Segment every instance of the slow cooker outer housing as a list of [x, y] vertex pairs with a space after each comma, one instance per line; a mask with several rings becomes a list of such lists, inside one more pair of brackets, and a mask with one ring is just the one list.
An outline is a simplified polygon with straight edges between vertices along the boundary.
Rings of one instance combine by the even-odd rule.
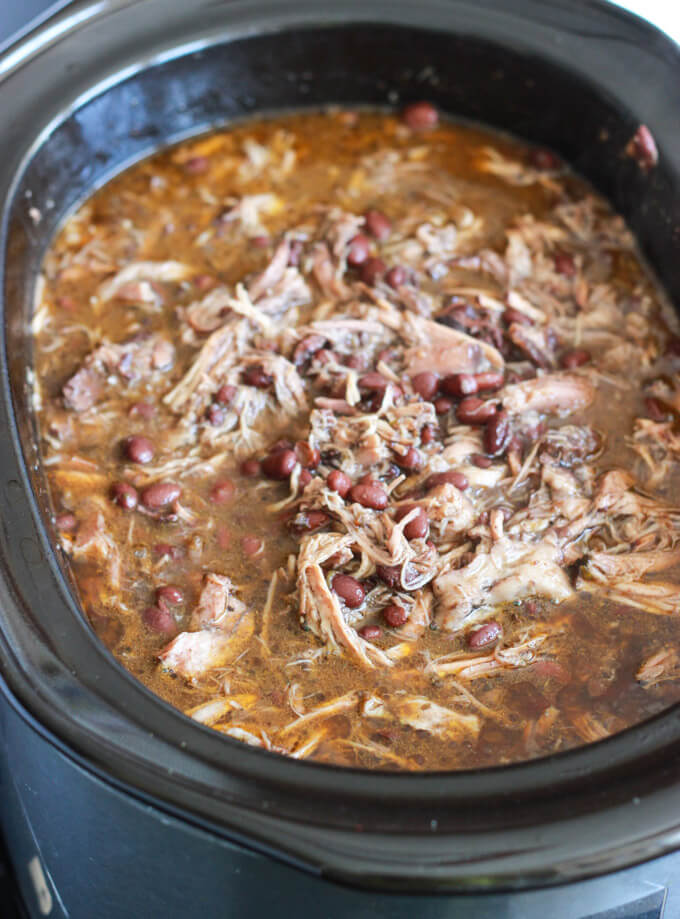
[[[49, 545], [52, 533], [30, 404], [30, 319], [35, 272], [58, 223], [84, 196], [122, 168], [166, 143], [250, 113], [330, 103], [384, 105], [428, 97], [453, 115], [480, 120], [557, 149], [599, 188], [628, 219], [673, 301], [680, 302], [680, 53], [672, 41], [636, 18], [599, 2], [505, 0], [350, 0], [344, 3], [273, 0], [102, 0], [70, 4], [4, 53], [0, 61], [0, 96], [3, 112], [0, 190], [3, 200], [2, 437], [0, 441], [0, 663], [6, 698], [17, 713], [96, 781], [214, 834], [334, 879], [392, 891], [497, 891], [553, 884], [611, 871], [676, 849], [680, 830], [680, 710], [675, 709], [597, 745], [519, 766], [455, 774], [403, 775], [369, 773], [294, 762], [225, 739], [183, 717], [132, 679], [100, 644], [74, 602], [62, 560]], [[649, 125], [662, 153], [659, 166], [646, 175], [622, 151], [640, 122]]]

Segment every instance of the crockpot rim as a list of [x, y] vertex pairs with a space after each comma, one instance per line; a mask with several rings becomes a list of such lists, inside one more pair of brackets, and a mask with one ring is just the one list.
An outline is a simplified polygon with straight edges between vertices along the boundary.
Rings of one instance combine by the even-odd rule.
[[[312, 782], [312, 775], [328, 777], [328, 783], [318, 782], [319, 788], [327, 793], [332, 789], [323, 786], [352, 784], [352, 793], [359, 794], [363, 797], [377, 795], [373, 780], [379, 775], [384, 788], [391, 787], [392, 791], [387, 800], [427, 797], [436, 794], [441, 795], [442, 788], [437, 788], [437, 784], [445, 784], [453, 791], [453, 785], [463, 785], [468, 777], [472, 777], [475, 781], [481, 777], [496, 777], [509, 778], [514, 774], [528, 775], [533, 766], [539, 767], [556, 765], [567, 775], [566, 786], [572, 786], [577, 781], [583, 780], [580, 764], [585, 764], [586, 773], [591, 771], [595, 759], [609, 759], [612, 750], [623, 743], [628, 746], [635, 746], [637, 737], [662, 724], [668, 724], [673, 714], [677, 717], [677, 706], [598, 744], [529, 762], [471, 772], [404, 775], [363, 770], [346, 769], [311, 763], [294, 763], [283, 757], [273, 756], [258, 750], [249, 750], [238, 742], [219, 737], [209, 729], [194, 724], [167, 704], [163, 703], [175, 720], [181, 720], [187, 730], [198, 733], [210, 741], [215, 750], [224, 744], [232, 748], [232, 754], [243, 761], [242, 771], [247, 772], [257, 764], [264, 764], [263, 773], [275, 770], [278, 774], [271, 779], [279, 783], [282, 779], [280, 773], [285, 772], [291, 787], [299, 786], [300, 780]], [[122, 9], [135, 6], [138, 0], [116, 0], [103, 4], [94, 0], [74, 4], [79, 13], [73, 28], [77, 28], [87, 20], [92, 22], [106, 14], [107, 8]], [[55, 18], [63, 17], [70, 9], [66, 6], [41, 24], [7, 51], [15, 55], [23, 47], [28, 51], [32, 50], [39, 54], [48, 49], [36, 46], [36, 41], [43, 35], [46, 45], [50, 46], [50, 25]], [[73, 754], [79, 756], [86, 767], [94, 770], [99, 774], [103, 764], [101, 756], [87, 760], [88, 746], [81, 737], [82, 747], [79, 751], [77, 743], [72, 749]], [[0, 636], [2, 643], [2, 651], [0, 655], [8, 682], [12, 682], [12, 670], [21, 664], [15, 659], [13, 668], [11, 663], [12, 649], [7, 646], [5, 634]], [[145, 694], [157, 704], [159, 699], [139, 684], [115, 661], [118, 674], [135, 686], [136, 691]], [[22, 470], [24, 484], [28, 486], [27, 496], [33, 515], [39, 518], [38, 499], [30, 488], [28, 475], [25, 466]], [[36, 698], [39, 694], [25, 685], [21, 688], [22, 703], [31, 699], [37, 709], [41, 710], [47, 721], [44, 705]], [[35, 143], [27, 153], [21, 169], [17, 170], [14, 179], [13, 190], [17, 187], [25, 162], [31, 159], [45, 132], [35, 138]], [[17, 455], [24, 464], [28, 462], [19, 440], [13, 420], [10, 429]], [[52, 552], [48, 547], [47, 557], [54, 574], [65, 587], [62, 570], [55, 562]], [[108, 87], [108, 80], [104, 80], [103, 85], [97, 84], [85, 93], [88, 99], [96, 96]], [[129, 789], [128, 780], [109, 769], [107, 777]], [[186, 53], [185, 46], [178, 48], [174, 47], [163, 60], [171, 60]], [[582, 6], [604, 8], [605, 4], [597, 0], [580, 0]], [[9, 406], [15, 409], [5, 378], [3, 381], [3, 392]], [[44, 548], [50, 545], [49, 538], [41, 524], [40, 533]], [[667, 743], [675, 746], [680, 732], [676, 727]], [[3, 248], [7, 237], [7, 211], [3, 220]], [[456, 797], [460, 799], [467, 796], [469, 789], [460, 791]], [[500, 794], [513, 794], [513, 788], [500, 790]], [[19, 688], [16, 669], [14, 673], [14, 688]], [[3, 559], [3, 565], [8, 582], [11, 578]], [[130, 69], [123, 69], [123, 79], [130, 75]], [[0, 92], [2, 89], [2, 67], [0, 62]], [[62, 37], [70, 33], [69, 28], [63, 28]], [[618, 8], [617, 14], [630, 16]], [[110, 670], [111, 659], [105, 651]], [[158, 62], [154, 57], [150, 66], [154, 66]], [[75, 108], [83, 101], [78, 97]], [[89, 16], [83, 15], [83, 10], [89, 10]], [[71, 606], [78, 611], [70, 596]], [[141, 63], [139, 69], [150, 65]], [[662, 845], [654, 854], [664, 850]], [[560, 879], [553, 877], [552, 882], [556, 883]], [[230, 34], [228, 41], [234, 40], [234, 36]], [[24, 707], [30, 711], [30, 703]], [[430, 795], [425, 793], [429, 786]], [[409, 785], [409, 795], [405, 794]], [[148, 794], [147, 788], [142, 794]], [[416, 784], [421, 787], [416, 791]], [[101, 645], [98, 650], [103, 653]]]

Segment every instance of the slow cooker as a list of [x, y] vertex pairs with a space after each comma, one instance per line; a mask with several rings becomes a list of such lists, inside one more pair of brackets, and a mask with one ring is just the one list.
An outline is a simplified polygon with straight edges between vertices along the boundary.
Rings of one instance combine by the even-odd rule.
[[[525, 764], [448, 774], [384, 774], [295, 762], [227, 739], [187, 719], [136, 682], [101, 645], [75, 602], [64, 560], [51, 543], [52, 527], [31, 409], [31, 344], [28, 329], [35, 279], [43, 252], [64, 215], [107, 178], [161, 146], [247, 115], [335, 103], [391, 107], [426, 97], [455, 117], [478, 120], [557, 150], [625, 215], [669, 295], [680, 305], [680, 50], [668, 37], [628, 13], [595, 0], [170, 0], [75, 0], [27, 33], [0, 56], [2, 248], [0, 454], [0, 816], [2, 828], [29, 916], [80, 919], [291, 916], [360, 917], [630, 917], [680, 917], [680, 707], [597, 744]], [[659, 166], [645, 173], [623, 150], [642, 122], [651, 130], [660, 152]]]

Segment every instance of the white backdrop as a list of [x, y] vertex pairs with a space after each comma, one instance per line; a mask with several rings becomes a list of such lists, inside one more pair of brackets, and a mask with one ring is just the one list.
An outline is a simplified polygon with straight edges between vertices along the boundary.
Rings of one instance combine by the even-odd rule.
[[652, 22], [673, 37], [680, 44], [680, 0], [617, 0], [617, 5], [621, 6]]

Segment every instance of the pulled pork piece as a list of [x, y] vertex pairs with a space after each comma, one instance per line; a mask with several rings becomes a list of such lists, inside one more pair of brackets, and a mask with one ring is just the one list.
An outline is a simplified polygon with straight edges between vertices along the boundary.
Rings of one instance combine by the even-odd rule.
[[565, 425], [558, 428], [551, 428], [543, 436], [543, 444], [542, 453], [549, 456], [564, 467], [570, 468], [593, 458], [602, 448], [602, 439], [598, 433], [588, 426]]
[[582, 570], [582, 578], [588, 578], [602, 583], [613, 582], [617, 583], [638, 580], [648, 573], [662, 571], [680, 564], [680, 546], [672, 549], [659, 549], [655, 551], [644, 552], [590, 552], [586, 566]]
[[511, 323], [508, 332], [508, 336], [515, 346], [537, 366], [545, 370], [555, 369], [557, 365], [557, 360], [554, 349], [556, 343], [554, 334], [546, 327], [529, 326], [518, 323]]
[[245, 417], [241, 411], [240, 420], [242, 425], [251, 426], [262, 408], [269, 407], [275, 415], [279, 406], [287, 416], [295, 416], [307, 407], [304, 385], [293, 364], [280, 355], [268, 350], [246, 349], [245, 344], [248, 337], [248, 325], [244, 319], [218, 328], [204, 344], [195, 360], [183, 378], [164, 398], [164, 402], [177, 414], [201, 414], [211, 401], [216, 391], [223, 385], [246, 386], [243, 382], [244, 371], [248, 368], [258, 368], [271, 379], [272, 394], [258, 387], [249, 387], [259, 397], [256, 415]]
[[408, 507], [420, 507], [425, 510], [430, 524], [431, 536], [441, 542], [448, 542], [458, 534], [463, 533], [473, 525], [476, 515], [474, 504], [467, 495], [462, 492], [451, 483], [444, 483], [431, 489], [425, 498], [405, 502]]
[[677, 651], [669, 648], [662, 648], [644, 661], [638, 669], [635, 676], [644, 689], [652, 688], [664, 682], [677, 680], [680, 673], [680, 664]]
[[246, 610], [245, 604], [236, 597], [233, 583], [229, 577], [213, 573], [209, 573], [205, 575], [198, 604], [192, 615], [191, 626], [195, 630], [211, 627], [218, 628], [222, 630], [230, 630], [239, 620]]
[[410, 313], [404, 314], [400, 334], [409, 345], [404, 352], [405, 372], [411, 376], [424, 371], [439, 373], [445, 375], [451, 373], [476, 373], [494, 369], [504, 369], [504, 359], [497, 349], [483, 341], [478, 340], [439, 323]]
[[328, 245], [324, 243], [317, 243], [314, 247], [313, 254], [312, 273], [323, 294], [330, 299], [346, 299], [350, 294], [350, 288], [345, 284], [337, 267], [333, 263]]
[[506, 386], [499, 394], [505, 409], [514, 414], [520, 415], [524, 412], [534, 412], [564, 415], [582, 411], [592, 403], [595, 393], [592, 383], [584, 377], [565, 373], [554, 373]]
[[274, 286], [266, 289], [255, 305], [252, 298], [252, 291], [248, 293], [242, 284], [237, 284], [233, 295], [227, 287], [220, 286], [215, 288], [199, 300], [193, 302], [179, 311], [181, 317], [185, 319], [194, 331], [201, 333], [212, 332], [222, 326], [228, 317], [239, 314], [252, 322], [254, 326], [267, 333], [272, 332], [274, 316], [278, 321], [289, 310], [309, 301], [311, 294], [309, 288], [296, 268], [287, 268]]
[[253, 303], [257, 304], [258, 308], [266, 314], [279, 315], [294, 307], [309, 302], [311, 298], [311, 291], [297, 267], [288, 265], [291, 249], [291, 244], [289, 238], [284, 238], [278, 245], [272, 258], [266, 269], [251, 282], [248, 288], [248, 293]]
[[446, 571], [436, 577], [433, 584], [438, 604], [438, 622], [448, 631], [458, 631], [465, 625], [489, 616], [494, 606], [524, 598], [539, 596], [560, 602], [573, 595], [573, 590], [566, 575], [560, 566], [565, 561], [562, 549], [555, 537], [547, 537], [537, 545], [526, 545], [505, 537], [496, 541], [488, 551], [478, 551], [470, 564], [456, 570]]
[[168, 340], [160, 335], [154, 334], [144, 338], [135, 339], [119, 344], [106, 344], [99, 347], [85, 358], [82, 366], [64, 385], [62, 391], [66, 407], [74, 411], [83, 412], [93, 407], [102, 395], [108, 382], [109, 375], [116, 374], [132, 384], [145, 379], [156, 372], [164, 372], [172, 366], [175, 355], [174, 348]]
[[96, 292], [100, 302], [106, 302], [115, 298], [150, 303], [158, 303], [158, 294], [153, 288], [151, 282], [180, 282], [190, 277], [195, 273], [192, 268], [180, 262], [174, 261], [155, 262], [151, 261], [142, 261], [129, 263], [112, 278], [102, 283]]
[[271, 192], [261, 194], [245, 195], [219, 218], [222, 224], [234, 224], [237, 229], [241, 229], [252, 237], [267, 234], [262, 222], [262, 216], [276, 214], [284, 207], [283, 203], [279, 197]]
[[642, 461], [642, 471], [647, 485], [651, 488], [655, 487], [667, 478], [670, 472], [672, 461], [680, 459], [680, 437], [674, 430], [674, 422], [668, 421], [658, 422], [643, 418], [638, 418], [635, 422], [633, 435], [630, 441], [631, 449], [637, 453]]
[[193, 630], [180, 633], [158, 655], [163, 668], [176, 673], [191, 682], [195, 682], [212, 669], [223, 666], [243, 650], [254, 632], [254, 618], [247, 610], [246, 606], [235, 596], [234, 586], [229, 577], [208, 573], [205, 577], [198, 604], [192, 615], [191, 624]]
[[392, 665], [392, 661], [382, 650], [362, 638], [345, 620], [337, 595], [330, 590], [321, 565], [336, 554], [352, 544], [354, 537], [335, 534], [321, 534], [303, 537], [298, 558], [297, 588], [299, 599], [300, 621], [332, 650], [342, 651], [361, 665], [371, 668], [377, 665], [388, 667]]
[[364, 706], [365, 717], [390, 719], [418, 730], [424, 731], [443, 740], [456, 741], [467, 739], [476, 739], [480, 729], [480, 721], [477, 715], [464, 714], [453, 709], [442, 706], [424, 697], [393, 695], [384, 700], [377, 697], [372, 697], [369, 704]]
[[472, 680], [496, 674], [499, 670], [524, 668], [537, 662], [539, 650], [545, 651], [544, 645], [553, 641], [565, 632], [565, 623], [559, 621], [555, 623], [538, 623], [531, 627], [523, 629], [514, 642], [507, 644], [500, 644], [489, 654], [473, 654], [457, 651], [433, 660], [428, 664], [427, 671], [438, 676], [454, 676], [458, 679]]
[[317, 721], [336, 716], [336, 715], [356, 708], [359, 702], [360, 694], [356, 691], [350, 691], [350, 692], [329, 701], [301, 715], [282, 729], [279, 736], [281, 737], [293, 731], [306, 726], [311, 722]]
[[218, 388], [228, 369], [234, 366], [245, 349], [251, 335], [251, 326], [245, 319], [235, 319], [218, 328], [204, 343], [188, 370], [174, 388], [163, 397], [165, 404], [179, 415], [191, 411], [197, 413], [202, 410], [212, 397], [213, 392]]
[[538, 168], [523, 162], [506, 157], [493, 147], [486, 146], [481, 149], [482, 156], [478, 159], [477, 168], [481, 171], [490, 173], [512, 185], [524, 186], [535, 184], [541, 184], [550, 190], [559, 191], [562, 187], [555, 179], [565, 170], [557, 156], [549, 152], [545, 153], [546, 168]]
[[331, 450], [337, 457], [335, 464], [353, 479], [370, 470], [378, 474], [382, 465], [393, 463], [395, 454], [401, 450], [406, 451], [419, 437], [424, 426], [436, 424], [436, 415], [431, 403], [414, 402], [406, 405], [388, 406], [384, 411], [353, 416], [339, 415], [328, 409], [315, 409], [310, 416], [311, 426], [309, 441], [312, 446], [318, 448], [322, 456]]
[[106, 569], [109, 584], [112, 589], [116, 590], [120, 587], [122, 570], [122, 562], [119, 548], [115, 538], [107, 528], [103, 511], [98, 508], [93, 510], [83, 517], [76, 531], [75, 537], [67, 548], [73, 558], [85, 558], [95, 562]]

